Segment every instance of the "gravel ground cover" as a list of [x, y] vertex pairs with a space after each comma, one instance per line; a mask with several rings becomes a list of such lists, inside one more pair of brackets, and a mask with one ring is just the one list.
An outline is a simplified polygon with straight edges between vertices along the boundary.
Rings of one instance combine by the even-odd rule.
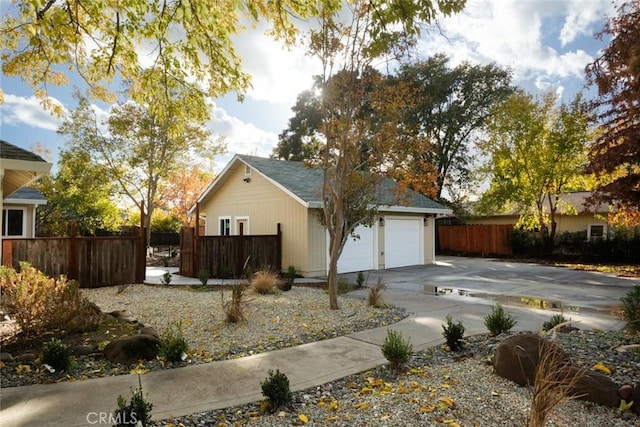
[[[414, 355], [406, 372], [397, 373], [384, 366], [293, 394], [293, 404], [272, 414], [263, 412], [261, 402], [182, 417], [155, 421], [156, 426], [292, 426], [296, 425], [327, 426], [524, 426], [528, 417], [531, 398], [529, 390], [498, 376], [488, 362], [499, 342], [507, 336], [490, 337], [486, 334], [467, 338], [464, 350], [455, 354], [444, 347], [435, 347]], [[584, 366], [592, 366], [598, 362], [614, 368], [611, 378], [620, 383], [640, 383], [640, 354], [615, 352], [615, 347], [633, 342], [634, 338], [622, 333], [607, 333], [582, 330], [559, 335], [560, 343], [576, 362]], [[555, 409], [548, 421], [548, 426], [600, 427], [605, 426], [640, 426], [640, 418], [633, 414], [577, 400], [564, 402]]]
[[[1, 387], [10, 387], [32, 384], [79, 380], [114, 375], [129, 374], [134, 368], [140, 371], [165, 369], [241, 357], [335, 337], [394, 323], [407, 316], [406, 310], [393, 307], [376, 308], [368, 307], [365, 301], [339, 297], [341, 310], [329, 310], [328, 296], [324, 290], [315, 288], [295, 287], [290, 291], [263, 295], [247, 290], [245, 309], [247, 320], [236, 324], [226, 323], [219, 291], [190, 289], [185, 287], [168, 287], [141, 285], [130, 285], [125, 288], [111, 287], [92, 289], [83, 289], [83, 294], [106, 313], [117, 310], [125, 310], [134, 318], [162, 334], [169, 324], [181, 323], [183, 332], [189, 344], [188, 358], [183, 362], [167, 364], [159, 360], [146, 361], [139, 366], [113, 363], [101, 357], [83, 356], [75, 357], [72, 371], [62, 376], [49, 373], [44, 366], [35, 361], [29, 363], [16, 361], [4, 363], [0, 371]], [[226, 299], [230, 299], [230, 290], [221, 295]]]

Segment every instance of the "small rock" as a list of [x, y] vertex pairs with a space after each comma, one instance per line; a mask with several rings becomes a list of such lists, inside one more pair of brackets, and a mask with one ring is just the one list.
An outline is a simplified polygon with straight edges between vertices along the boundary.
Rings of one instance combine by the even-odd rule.
[[119, 363], [125, 363], [134, 362], [140, 359], [148, 360], [156, 358], [159, 352], [160, 342], [159, 338], [151, 335], [141, 334], [118, 338], [109, 343], [103, 350], [103, 354], [109, 361]]
[[0, 361], [3, 362], [12, 362], [14, 359], [12, 355], [10, 353], [6, 352], [0, 352]]
[[156, 337], [160, 337], [159, 336], [155, 329], [154, 329], [150, 327], [140, 327], [142, 328], [138, 328], [138, 333], [142, 335], [148, 335]]
[[90, 347], [85, 345], [75, 345], [70, 348], [70, 351], [72, 355], [80, 356], [84, 356], [92, 354], [94, 352], [93, 348]]
[[30, 353], [25, 353], [15, 358], [16, 361], [21, 362], [32, 362], [37, 359], [37, 355], [34, 353], [32, 353], [28, 352]]

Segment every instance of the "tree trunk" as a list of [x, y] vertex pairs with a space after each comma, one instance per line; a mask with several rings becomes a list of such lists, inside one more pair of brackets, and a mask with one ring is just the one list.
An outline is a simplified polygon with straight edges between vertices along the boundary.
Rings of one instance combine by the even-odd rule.
[[329, 241], [330, 250], [329, 251], [330, 260], [329, 260], [328, 283], [329, 301], [330, 309], [333, 310], [339, 309], [338, 298], [338, 276], [337, 267], [340, 249], [340, 244], [337, 236], [330, 236]]

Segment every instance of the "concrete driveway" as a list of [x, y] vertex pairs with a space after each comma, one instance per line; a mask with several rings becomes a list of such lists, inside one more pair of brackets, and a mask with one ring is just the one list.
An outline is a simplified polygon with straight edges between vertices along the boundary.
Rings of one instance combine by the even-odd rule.
[[[497, 300], [518, 305], [527, 303], [521, 298], [546, 301], [549, 307], [572, 311], [593, 311], [603, 313], [610, 313], [617, 310], [621, 305], [620, 299], [630, 291], [640, 280], [634, 279], [622, 278], [600, 273], [573, 270], [564, 268], [525, 263], [505, 262], [501, 260], [457, 257], [438, 257], [435, 265], [416, 266], [365, 272], [369, 285], [374, 285], [379, 278], [387, 284], [390, 290], [424, 293], [432, 293], [436, 287], [441, 295], [456, 297], [489, 300]], [[341, 275], [351, 281], [355, 281], [356, 273]]]

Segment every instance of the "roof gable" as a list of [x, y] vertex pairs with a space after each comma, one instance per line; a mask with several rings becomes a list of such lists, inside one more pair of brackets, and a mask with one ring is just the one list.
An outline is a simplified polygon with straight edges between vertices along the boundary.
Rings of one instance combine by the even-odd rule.
[[37, 162], [46, 162], [43, 158], [36, 154], [18, 147], [3, 140], [0, 140], [0, 158], [16, 160], [21, 160]]
[[[206, 199], [211, 192], [215, 191], [215, 186], [224, 185], [225, 177], [234, 166], [235, 162], [241, 162], [262, 175], [273, 184], [284, 191], [299, 202], [309, 208], [320, 208], [322, 204], [320, 189], [323, 181], [323, 174], [321, 169], [307, 167], [303, 162], [288, 161], [245, 155], [236, 155], [197, 201], [201, 202]], [[410, 190], [404, 191], [401, 197], [397, 198], [398, 186], [392, 179], [384, 179], [378, 190], [376, 199], [382, 210], [411, 211], [426, 213], [451, 213], [448, 208], [420, 194]]]
[[46, 204], [47, 200], [45, 196], [37, 189], [32, 187], [23, 187], [13, 193], [9, 196], [4, 199], [4, 203], [9, 204]]

